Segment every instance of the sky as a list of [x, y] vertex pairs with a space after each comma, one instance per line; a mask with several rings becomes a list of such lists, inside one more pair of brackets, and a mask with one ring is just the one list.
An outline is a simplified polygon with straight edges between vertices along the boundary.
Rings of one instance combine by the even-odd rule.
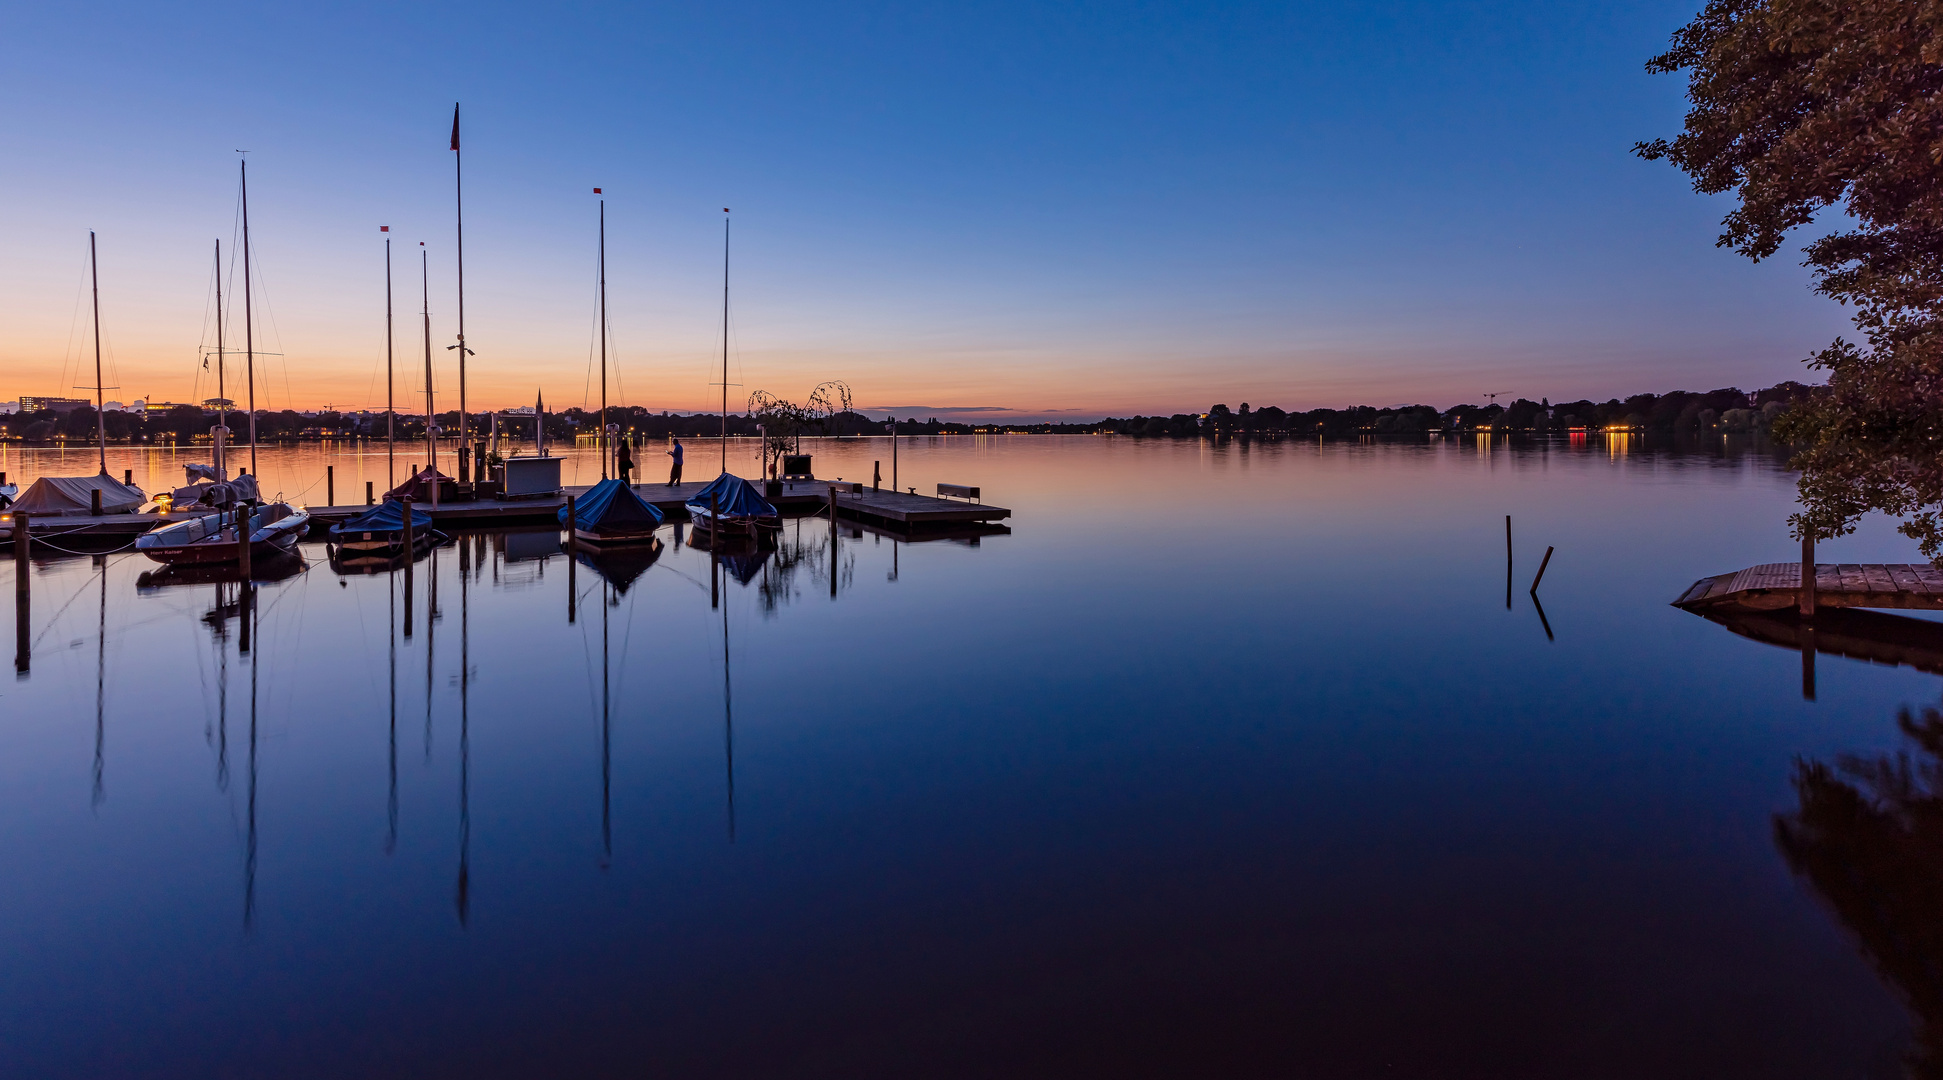
[[[237, 247], [238, 161], [248, 150], [254, 337], [259, 408], [383, 407], [386, 399], [386, 237], [392, 239], [394, 390], [400, 409], [423, 402], [422, 247], [439, 409], [457, 406], [453, 103], [462, 102], [469, 407], [596, 405], [598, 200], [605, 191], [611, 401], [679, 412], [717, 409], [721, 398], [724, 207], [732, 209], [728, 396], [735, 411], [753, 390], [800, 402], [822, 381], [843, 380], [866, 414], [1015, 421], [1203, 411], [1216, 402], [1299, 409], [1422, 402], [1443, 407], [1497, 393], [1560, 400], [1813, 379], [1800, 361], [1849, 327], [1842, 308], [1813, 294], [1794, 247], [1759, 266], [1714, 244], [1727, 200], [1700, 196], [1673, 167], [1634, 158], [1633, 142], [1678, 132], [1683, 82], [1643, 71], [1697, 2], [828, 4], [790, 3], [463, 5], [8, 5], [0, 23], [0, 400], [94, 385], [86, 252], [95, 229], [108, 398], [186, 401], [212, 396], [214, 243]], [[227, 345], [242, 339], [242, 305], [232, 303]], [[222, 272], [226, 297], [242, 285], [238, 263]]]

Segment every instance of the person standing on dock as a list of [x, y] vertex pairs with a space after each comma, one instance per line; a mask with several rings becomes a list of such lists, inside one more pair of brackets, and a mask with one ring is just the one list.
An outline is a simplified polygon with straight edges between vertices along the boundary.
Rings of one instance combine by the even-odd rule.
[[634, 464], [627, 440], [625, 436], [618, 440], [616, 464], [619, 477], [624, 486], [634, 487], [631, 476]]
[[681, 482], [681, 477], [684, 451], [678, 437], [673, 437], [671, 447], [667, 452], [672, 459], [672, 465], [671, 474], [668, 486], [678, 486]]

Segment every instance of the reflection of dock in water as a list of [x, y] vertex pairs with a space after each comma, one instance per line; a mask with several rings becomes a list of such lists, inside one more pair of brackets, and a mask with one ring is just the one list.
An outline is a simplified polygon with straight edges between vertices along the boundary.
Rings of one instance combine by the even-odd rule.
[[1906, 666], [1931, 674], [1943, 675], [1943, 624], [1908, 617], [1861, 610], [1835, 610], [1820, 612], [1811, 620], [1804, 619], [1791, 610], [1753, 612], [1718, 609], [1695, 612], [1746, 638], [1785, 648], [1856, 659], [1887, 666]]

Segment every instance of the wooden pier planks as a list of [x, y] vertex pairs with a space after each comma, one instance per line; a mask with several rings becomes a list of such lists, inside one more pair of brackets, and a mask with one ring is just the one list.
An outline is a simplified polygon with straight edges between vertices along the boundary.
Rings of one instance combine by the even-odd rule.
[[[1815, 564], [1816, 607], [1943, 610], [1943, 572], [1927, 564]], [[1718, 608], [1763, 611], [1797, 608], [1800, 603], [1801, 565], [1797, 563], [1762, 564], [1697, 581], [1672, 602], [1674, 606], [1689, 610]]]

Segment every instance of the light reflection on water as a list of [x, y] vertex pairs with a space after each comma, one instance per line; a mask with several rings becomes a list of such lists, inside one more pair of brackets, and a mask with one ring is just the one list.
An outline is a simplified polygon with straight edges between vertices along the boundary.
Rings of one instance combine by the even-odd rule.
[[[290, 577], [258, 584], [156, 584], [156, 566], [129, 554], [35, 562], [29, 674], [0, 685], [1, 1051], [9, 1075], [701, 1073], [1249, 1073], [1313, 1075], [1875, 1075], [1895, 1072], [1911, 1021], [1870, 967], [1884, 934], [1844, 927], [1854, 896], [1821, 899], [1830, 846], [1777, 850], [1775, 815], [1815, 824], [1795, 764], [1898, 751], [1897, 708], [1938, 699], [1934, 675], [1824, 655], [1815, 702], [1802, 700], [1798, 657], [1666, 606], [1695, 577], [1787, 557], [1791, 481], [1770, 455], [1719, 445], [1262, 443], [1004, 438], [911, 441], [898, 451], [905, 484], [971, 483], [1014, 512], [1011, 535], [908, 543], [814, 518], [790, 522], [776, 550], [714, 558], [671, 525], [653, 557], [568, 556], [547, 531], [463, 535], [402, 571], [339, 573], [316, 543]], [[1907, 561], [1911, 547], [1878, 522], [1823, 549], [1829, 561]], [[889, 447], [870, 439], [817, 445], [819, 474], [866, 476]], [[325, 459], [313, 448], [265, 455], [286, 487], [312, 482]], [[1548, 544], [1542, 615], [1525, 590]]]

